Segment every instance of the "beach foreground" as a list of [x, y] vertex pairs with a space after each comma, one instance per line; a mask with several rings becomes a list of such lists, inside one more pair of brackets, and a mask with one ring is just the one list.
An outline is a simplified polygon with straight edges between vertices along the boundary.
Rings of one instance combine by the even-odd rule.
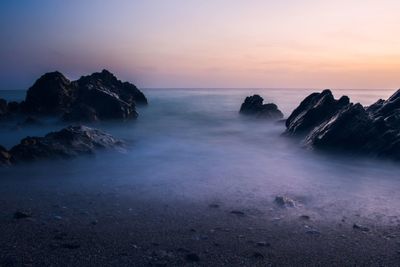
[[[241, 204], [230, 206], [223, 202], [210, 202], [192, 203], [188, 201], [154, 201], [145, 197], [134, 197], [143, 195], [143, 191], [125, 186], [112, 189], [108, 188], [92, 194], [82, 192], [76, 193], [56, 194], [43, 192], [40, 197], [30, 196], [10, 196], [5, 202], [2, 196], [2, 211], [0, 231], [1, 266], [178, 266], [186, 265], [215, 266], [327, 266], [396, 266], [399, 260], [399, 230], [397, 226], [379, 226], [379, 217], [374, 220], [357, 216], [333, 218], [328, 223], [318, 215], [304, 215], [301, 208], [283, 209], [267, 204], [255, 207]], [[32, 211], [32, 218], [14, 219], [12, 214], [22, 206]], [[361, 224], [369, 230], [354, 228], [354, 222]]]

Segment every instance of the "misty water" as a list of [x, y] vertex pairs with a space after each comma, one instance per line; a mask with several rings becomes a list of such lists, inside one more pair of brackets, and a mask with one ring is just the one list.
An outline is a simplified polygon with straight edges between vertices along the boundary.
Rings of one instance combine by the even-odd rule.
[[[238, 110], [244, 98], [257, 92], [268, 102], [275, 102], [287, 117], [303, 98], [315, 90], [286, 89], [148, 89], [144, 91], [149, 100], [149, 106], [137, 109], [140, 115], [137, 121], [97, 123], [90, 125], [106, 131], [127, 142], [125, 151], [101, 151], [94, 156], [62, 161], [45, 161], [0, 169], [0, 200], [11, 199], [23, 202], [27, 199], [35, 200], [43, 196], [49, 197], [77, 193], [81, 194], [100, 193], [106, 194], [111, 192], [120, 191], [137, 199], [145, 199], [161, 203], [219, 203], [233, 209], [250, 209], [263, 212], [272, 208], [275, 195], [284, 195], [297, 200], [299, 213], [311, 214], [322, 221], [339, 220], [344, 216], [359, 216], [380, 224], [395, 224], [400, 213], [400, 166], [395, 163], [358, 157], [314, 152], [303, 148], [298, 141], [281, 136], [285, 128], [283, 123], [272, 123], [240, 116]], [[8, 148], [18, 143], [21, 138], [30, 135], [43, 135], [51, 131], [60, 129], [65, 126], [49, 118], [42, 126], [15, 128], [15, 122], [3, 123], [0, 129], [0, 144]], [[380, 98], [388, 98], [393, 90], [334, 90], [334, 96], [349, 95], [352, 101], [368, 105]], [[20, 91], [2, 91], [0, 96], [12, 100], [21, 100], [26, 92]]]

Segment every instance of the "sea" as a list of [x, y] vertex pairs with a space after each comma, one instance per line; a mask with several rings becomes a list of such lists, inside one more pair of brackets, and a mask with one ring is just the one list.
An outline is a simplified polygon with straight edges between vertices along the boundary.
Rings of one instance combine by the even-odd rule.
[[[144, 198], [161, 203], [180, 202], [189, 203], [210, 202], [227, 203], [231, 206], [256, 207], [260, 210], [272, 203], [276, 196], [287, 196], [295, 200], [309, 212], [322, 220], [330, 221], [347, 216], [361, 216], [375, 221], [380, 224], [396, 224], [400, 213], [400, 167], [398, 163], [351, 155], [323, 153], [311, 150], [303, 146], [300, 140], [288, 138], [282, 135], [285, 129], [284, 123], [265, 121], [242, 116], [237, 112], [246, 95], [260, 94], [266, 103], [275, 102], [287, 118], [307, 95], [322, 89], [200, 89], [142, 89], [149, 101], [148, 107], [138, 107], [139, 116], [137, 120], [120, 122], [101, 122], [88, 125], [110, 133], [126, 142], [128, 146], [122, 151], [100, 151], [93, 156], [85, 156], [70, 160], [50, 160], [0, 169], [0, 200], [13, 196], [24, 196], [34, 199], [46, 195], [62, 195], [76, 192], [83, 193], [93, 191], [106, 193], [118, 188], [131, 188], [130, 192], [138, 198]], [[18, 121], [0, 123], [0, 145], [10, 149], [26, 136], [42, 136], [49, 132], [58, 130], [66, 126], [56, 120], [47, 119], [39, 126], [16, 127]], [[347, 94], [353, 102], [369, 105], [381, 98], [387, 99], [395, 90], [364, 90], [338, 89], [332, 90], [336, 98]], [[24, 100], [26, 91], [18, 90], [0, 91], [0, 97], [12, 101]]]

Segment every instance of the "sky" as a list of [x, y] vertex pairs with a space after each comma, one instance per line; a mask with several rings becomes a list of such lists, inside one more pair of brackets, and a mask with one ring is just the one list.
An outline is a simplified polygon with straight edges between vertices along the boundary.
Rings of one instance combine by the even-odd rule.
[[106, 68], [122, 79], [130, 81], [142, 88], [297, 88], [400, 88], [400, 1], [396, 0], [239, 0], [43, 0], [0, 0], [0, 89], [27, 89], [42, 73], [58, 70], [72, 79]]

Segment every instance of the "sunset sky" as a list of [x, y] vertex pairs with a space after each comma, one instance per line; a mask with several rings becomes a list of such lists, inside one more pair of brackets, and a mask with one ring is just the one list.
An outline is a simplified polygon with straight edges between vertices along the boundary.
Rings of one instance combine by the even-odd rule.
[[273, 0], [113, 0], [67, 0], [2, 0], [0, 4], [0, 89], [27, 89], [40, 74], [58, 69], [72, 79], [105, 68], [113, 72], [122, 79], [131, 81], [141, 87], [248, 87], [293, 88], [400, 88], [400, 1], [396, 0]]

